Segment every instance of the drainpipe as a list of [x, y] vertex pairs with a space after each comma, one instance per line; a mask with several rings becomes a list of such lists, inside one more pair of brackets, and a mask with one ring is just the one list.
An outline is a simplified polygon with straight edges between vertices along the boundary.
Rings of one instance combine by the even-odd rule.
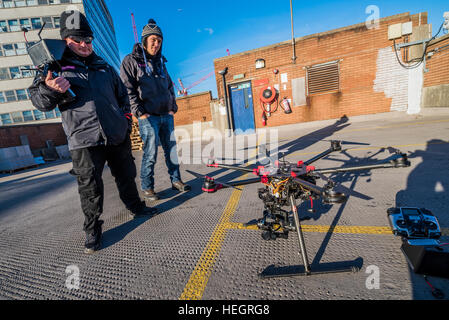
[[296, 61], [295, 41], [294, 35], [293, 18], [292, 0], [290, 0], [290, 4], [291, 20], [291, 24], [292, 42], [292, 47], [293, 53], [292, 60], [294, 64]]
[[230, 135], [232, 135], [233, 131], [234, 131], [232, 122], [230, 109], [228, 101], [227, 89], [225, 76], [227, 73], [229, 68], [225, 67], [226, 68], [218, 72], [221, 76], [222, 74], [223, 82], [224, 98], [225, 106], [227, 111], [227, 115], [228, 127], [230, 130]]

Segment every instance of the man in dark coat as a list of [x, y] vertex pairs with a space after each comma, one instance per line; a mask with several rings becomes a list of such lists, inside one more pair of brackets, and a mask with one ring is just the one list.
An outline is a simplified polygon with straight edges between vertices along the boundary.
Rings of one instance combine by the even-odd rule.
[[[66, 41], [66, 48], [61, 63], [62, 73], [54, 79], [51, 72], [46, 75], [37, 75], [30, 89], [32, 104], [38, 109], [45, 112], [59, 107], [62, 117], [62, 124], [67, 137], [74, 168], [69, 172], [77, 178], [82, 210], [85, 216], [84, 229], [86, 233], [85, 252], [92, 253], [100, 248], [103, 221], [99, 219], [103, 209], [104, 190], [102, 178], [102, 173], [106, 160], [116, 183], [120, 197], [132, 217], [148, 216], [156, 213], [157, 209], [146, 207], [145, 202], [140, 199], [135, 181], [136, 169], [132, 155], [129, 134], [131, 130], [130, 107], [126, 90], [117, 72], [102, 59], [94, 53], [92, 47], [93, 33], [84, 15], [77, 11], [64, 11], [60, 18], [60, 30], [61, 38]], [[67, 91], [69, 87], [77, 96], [67, 103]], [[72, 22], [79, 21], [78, 25]], [[73, 18], [76, 14], [78, 19]]]
[[158, 197], [154, 190], [154, 168], [157, 157], [158, 139], [164, 151], [165, 159], [173, 189], [184, 191], [190, 190], [190, 185], [184, 184], [181, 180], [174, 134], [174, 126], [173, 115], [177, 112], [177, 108], [172, 81], [165, 66], [166, 59], [162, 54], [162, 47], [163, 35], [161, 30], [154, 20], [150, 19], [148, 23], [144, 28], [142, 34], [142, 44], [138, 43], [133, 47], [133, 52], [125, 57], [121, 65], [120, 76], [128, 90], [131, 106], [131, 111], [138, 120], [140, 135], [143, 141], [143, 153], [141, 169], [141, 186], [144, 196], [150, 200], [157, 200]]

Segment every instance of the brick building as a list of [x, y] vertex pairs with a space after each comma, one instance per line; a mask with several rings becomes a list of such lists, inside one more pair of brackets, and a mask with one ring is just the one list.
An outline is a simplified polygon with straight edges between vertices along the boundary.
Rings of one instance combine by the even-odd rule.
[[[293, 51], [292, 40], [220, 58], [214, 60], [218, 93], [218, 97], [223, 97], [223, 70], [228, 72], [224, 75], [228, 91], [230, 108], [234, 117], [234, 129], [249, 130], [263, 127], [262, 115], [265, 104], [261, 100], [262, 91], [268, 88], [275, 89], [279, 97], [269, 105], [271, 110], [278, 109], [267, 118], [266, 126], [277, 126], [317, 120], [334, 119], [343, 116], [352, 116], [393, 111], [418, 112], [421, 104], [421, 90], [412, 90], [424, 83], [424, 87], [438, 86], [440, 95], [443, 86], [449, 86], [449, 74], [448, 53], [437, 53], [427, 64], [428, 72], [423, 74], [422, 67], [412, 70], [405, 69], [398, 63], [392, 40], [388, 40], [388, 27], [394, 24], [411, 22], [414, 32], [427, 24], [427, 13], [413, 14], [406, 13], [380, 19], [378, 27], [369, 28], [363, 23], [295, 39], [295, 51]], [[278, 104], [285, 96], [290, 102], [292, 113], [286, 114]], [[408, 59], [404, 50], [398, 54], [400, 59]], [[431, 34], [423, 34], [421, 39], [429, 39]], [[404, 38], [400, 42], [412, 40], [413, 36]], [[297, 59], [292, 59], [294, 53]]]

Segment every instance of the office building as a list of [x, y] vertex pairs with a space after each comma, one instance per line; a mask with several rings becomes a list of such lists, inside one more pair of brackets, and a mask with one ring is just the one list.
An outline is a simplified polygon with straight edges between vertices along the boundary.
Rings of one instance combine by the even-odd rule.
[[[60, 39], [59, 28], [59, 17], [64, 10], [77, 9], [85, 14], [94, 33], [94, 38], [93, 46], [96, 53], [102, 57], [111, 65], [118, 70], [120, 65], [120, 61], [112, 18], [103, 0], [0, 0], [0, 125], [10, 125], [32, 123], [61, 122], [60, 114], [57, 109], [44, 113], [34, 108], [31, 103], [28, 88], [31, 84], [35, 75], [34, 71], [30, 70], [33, 66], [30, 58], [27, 53], [26, 40], [31, 44], [39, 40], [38, 31], [45, 25], [40, 37], [47, 38]], [[26, 39], [22, 27], [27, 28]]]

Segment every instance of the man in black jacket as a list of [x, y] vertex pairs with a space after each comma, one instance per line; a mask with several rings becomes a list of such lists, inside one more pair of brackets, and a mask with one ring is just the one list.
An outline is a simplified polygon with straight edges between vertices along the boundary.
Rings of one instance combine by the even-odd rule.
[[141, 186], [144, 196], [150, 200], [157, 200], [158, 196], [154, 191], [154, 168], [157, 157], [158, 139], [164, 151], [165, 159], [173, 189], [184, 191], [190, 190], [190, 185], [184, 184], [181, 180], [176, 147], [176, 141], [174, 137], [174, 126], [173, 115], [177, 112], [177, 108], [172, 81], [165, 66], [166, 59], [161, 55], [163, 36], [161, 30], [151, 18], [144, 28], [142, 34], [142, 44], [138, 43], [133, 47], [133, 52], [125, 57], [121, 66], [120, 75], [128, 91], [132, 113], [138, 118], [140, 135], [143, 141], [143, 153], [141, 169]]
[[[85, 252], [92, 253], [100, 248], [103, 221], [99, 219], [103, 209], [104, 190], [102, 178], [102, 173], [106, 160], [116, 183], [121, 199], [133, 217], [153, 215], [158, 210], [146, 206], [144, 201], [140, 199], [135, 181], [136, 171], [129, 135], [131, 129], [129, 101], [126, 90], [117, 72], [102, 59], [94, 53], [92, 47], [93, 33], [84, 15], [77, 11], [64, 11], [60, 18], [60, 33], [67, 46], [61, 62], [62, 74], [54, 80], [50, 71], [47, 75], [38, 75], [29, 89], [33, 106], [42, 111], [50, 111], [58, 106], [62, 116], [62, 124], [67, 137], [73, 164], [72, 174], [77, 178], [82, 210], [85, 216], [84, 229], [86, 233]], [[72, 101], [65, 103], [66, 92], [70, 87], [77, 97]], [[74, 21], [79, 21], [78, 25], [69, 23]], [[74, 19], [74, 15], [78, 15], [79, 19]]]

